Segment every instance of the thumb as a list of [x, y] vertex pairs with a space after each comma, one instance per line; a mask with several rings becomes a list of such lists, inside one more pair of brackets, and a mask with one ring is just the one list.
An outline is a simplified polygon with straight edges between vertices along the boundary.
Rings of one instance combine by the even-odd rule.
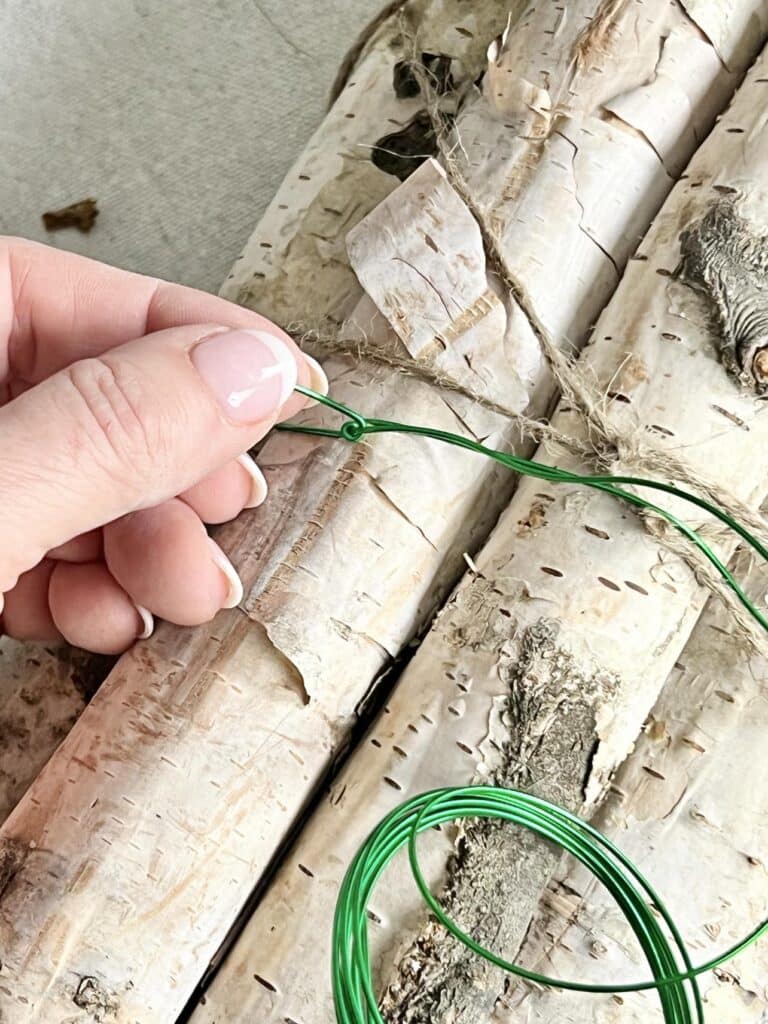
[[290, 396], [298, 379], [308, 377], [308, 368], [298, 349], [280, 330], [234, 330], [210, 325], [177, 327], [153, 334], [73, 364], [30, 389], [0, 409], [0, 594], [13, 588], [19, 575], [36, 565], [46, 552], [71, 538], [135, 510], [163, 502], [243, 452], [266, 434], [283, 412], [297, 409]]

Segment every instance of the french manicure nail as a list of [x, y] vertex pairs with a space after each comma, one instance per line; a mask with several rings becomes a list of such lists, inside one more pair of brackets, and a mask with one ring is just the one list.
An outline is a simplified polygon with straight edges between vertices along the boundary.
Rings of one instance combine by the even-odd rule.
[[237, 458], [236, 460], [251, 478], [251, 491], [249, 499], [246, 501], [245, 508], [255, 508], [262, 504], [266, 498], [268, 490], [267, 483], [261, 471], [253, 459], [249, 455], [245, 454]]
[[137, 639], [141, 640], [149, 638], [154, 631], [154, 618], [151, 612], [141, 605], [135, 604], [135, 608], [142, 622], [143, 627], [141, 632], [137, 634]]
[[237, 606], [243, 598], [243, 585], [234, 567], [221, 549], [210, 537], [209, 542], [213, 559], [226, 578], [228, 585], [228, 592], [222, 607], [227, 609]]
[[304, 353], [304, 358], [308, 365], [310, 370], [311, 376], [309, 385], [311, 389], [320, 394], [327, 395], [329, 390], [329, 384], [327, 376], [319, 363], [312, 357]]
[[251, 329], [239, 329], [215, 334], [199, 343], [191, 353], [192, 362], [229, 418], [239, 423], [257, 423], [273, 419], [291, 394], [297, 382], [297, 364], [291, 350], [275, 335], [263, 330]]

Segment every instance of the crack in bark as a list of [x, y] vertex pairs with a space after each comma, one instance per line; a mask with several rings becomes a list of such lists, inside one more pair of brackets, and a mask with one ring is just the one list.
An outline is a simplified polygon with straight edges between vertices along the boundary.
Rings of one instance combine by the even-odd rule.
[[605, 109], [603, 119], [607, 122], [612, 124], [648, 145], [656, 156], [670, 180], [675, 180], [660, 152], [649, 137], [643, 130], [632, 124], [612, 109]]
[[363, 469], [366, 478], [371, 486], [382, 499], [386, 505], [394, 511], [399, 517], [403, 519], [414, 529], [420, 534], [425, 541], [434, 551], [438, 550], [434, 543], [430, 539], [419, 525], [411, 519], [395, 501], [391, 498], [383, 487], [373, 475], [368, 470]]
[[580, 211], [578, 226], [579, 230], [595, 245], [611, 264], [618, 280], [621, 276], [616, 260], [612, 255], [587, 229], [584, 225], [585, 208], [578, 194], [577, 174], [575, 163], [578, 152], [578, 146], [559, 129], [553, 133], [561, 137], [572, 149], [571, 162], [571, 169], [573, 180], [573, 197]]
[[328, 620], [332, 626], [346, 642], [354, 637], [365, 642], [370, 644], [376, 648], [385, 662], [390, 661], [396, 657], [397, 652], [389, 650], [379, 641], [366, 632], [358, 630], [338, 618], [332, 617]]

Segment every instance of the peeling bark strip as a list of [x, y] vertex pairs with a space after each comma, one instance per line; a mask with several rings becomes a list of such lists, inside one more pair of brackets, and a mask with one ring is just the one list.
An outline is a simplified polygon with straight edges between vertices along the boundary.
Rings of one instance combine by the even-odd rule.
[[768, 387], [768, 233], [755, 234], [755, 225], [738, 213], [746, 198], [735, 188], [732, 195], [715, 203], [700, 220], [682, 233], [680, 274], [683, 281], [702, 292], [711, 303], [721, 332], [721, 355], [726, 366], [745, 386], [750, 385], [763, 393]]
[[[343, 871], [369, 830], [400, 800], [436, 786], [459, 785], [522, 764], [532, 787], [574, 808], [596, 801], [628, 750], [694, 622], [705, 595], [686, 567], [666, 553], [628, 510], [606, 496], [525, 479], [493, 535], [418, 650], [369, 736], [349, 761], [285, 862], [194, 1017], [195, 1024], [259, 1020], [265, 1024], [325, 1024], [334, 1017], [327, 975], [331, 918]], [[768, 138], [752, 128], [761, 118], [762, 85], [758, 67], [692, 163], [596, 327], [583, 366], [598, 387], [624, 397], [610, 404], [618, 425], [627, 432], [649, 430], [673, 451], [682, 445], [692, 464], [754, 506], [764, 489], [768, 432], [755, 397], [738, 389], [717, 358], [717, 341], [705, 301], [671, 273], [680, 259], [679, 236], [739, 174], [748, 176], [756, 193], [768, 192]], [[371, 908], [371, 939], [380, 991], [390, 983], [398, 1020], [447, 1024], [461, 1006], [461, 1024], [485, 1024], [504, 983], [500, 973], [468, 962], [427, 924], [406, 863], [392, 864]], [[554, 867], [558, 854], [516, 832], [490, 830], [452, 861], [450, 886], [462, 921], [493, 935], [493, 949], [514, 957], [538, 896], [538, 884]], [[518, 190], [507, 206], [503, 191], [511, 164], [509, 140], [496, 130], [494, 146], [478, 127], [486, 123], [473, 104], [459, 116], [458, 130], [470, 157], [486, 162], [473, 178], [531, 300], [549, 328], [557, 312], [530, 263], [577, 238], [605, 266], [591, 233], [620, 256], [630, 239], [612, 222], [595, 220], [589, 202], [578, 220], [552, 218], [536, 246], [512, 245], [514, 212], [521, 208]], [[553, 134], [523, 194], [541, 193], [542, 211], [556, 205], [575, 167], [612, 166], [608, 141], [639, 147], [638, 137], [578, 111], [557, 130], [578, 139], [578, 154], [562, 134]], [[446, 858], [455, 851], [446, 830], [424, 837], [425, 874], [434, 888], [445, 879]], [[684, 57], [703, 67], [699, 32], [686, 39], [682, 28], [675, 41], [667, 35], [664, 50], [674, 47], [677, 82], [687, 82]], [[418, 318], [407, 317], [398, 334], [416, 357], [436, 334]], [[402, 307], [370, 276], [366, 281], [394, 326]], [[554, 423], [580, 438], [580, 418], [563, 406]], [[502, 908], [498, 888], [510, 871], [521, 886]], [[624, 58], [636, 25], [629, 19], [614, 44]], [[581, 202], [597, 195], [597, 182], [578, 177]], [[577, 285], [566, 273], [555, 287], [558, 303]], [[712, 408], [726, 409], [751, 428], [746, 432]], [[598, 196], [601, 211], [614, 208], [605, 186]], [[558, 464], [583, 472], [576, 458], [557, 457]], [[563, 684], [550, 670], [563, 657]], [[476, 905], [470, 895], [475, 881], [483, 895]], [[270, 991], [252, 981], [255, 974], [269, 982]], [[499, 858], [508, 866], [495, 878]], [[604, 93], [611, 87], [596, 73]]]
[[[768, 765], [765, 756], [765, 737], [768, 730], [767, 659], [747, 654], [730, 633], [728, 615], [711, 599], [647, 721], [635, 748], [619, 772], [593, 824], [619, 844], [658, 889], [668, 905], [697, 964], [715, 957], [763, 919], [768, 901]], [[541, 901], [520, 953], [521, 962], [561, 977], [608, 978], [639, 977], [648, 969], [627, 923], [601, 887], [572, 861], [565, 861]], [[653, 992], [624, 995], [619, 1006], [611, 995], [587, 997], [510, 982], [493, 1019], [501, 1024], [527, 1024], [532, 1020], [586, 1024], [615, 1020], [624, 1024], [645, 1024], [658, 1018], [658, 997]], [[732, 963], [700, 978], [707, 1021], [728, 1024], [763, 1021], [768, 1015], [768, 946], [760, 942]], [[768, 585], [768, 571], [763, 564], [746, 573], [745, 588], [753, 600], [761, 600]], [[744, 772], [748, 765], [749, 785], [744, 785]]]

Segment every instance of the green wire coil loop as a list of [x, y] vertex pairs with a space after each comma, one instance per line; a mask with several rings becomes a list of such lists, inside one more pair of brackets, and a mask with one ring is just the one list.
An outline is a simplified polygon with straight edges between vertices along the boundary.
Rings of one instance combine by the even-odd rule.
[[[768, 932], [768, 918], [729, 951], [698, 967], [693, 967], [680, 933], [657, 893], [630, 860], [599, 831], [564, 809], [523, 792], [487, 786], [439, 789], [410, 799], [390, 813], [371, 833], [351, 864], [340, 890], [333, 927], [332, 978], [337, 1024], [385, 1024], [373, 988], [368, 941], [367, 903], [381, 874], [397, 852], [407, 846], [412, 873], [423, 900], [449, 933], [479, 956], [517, 977], [545, 986], [588, 993], [615, 994], [656, 990], [662, 1007], [664, 1024], [704, 1024], [704, 1009], [697, 978], [739, 954]], [[608, 890], [624, 914], [641, 947], [652, 974], [651, 980], [628, 984], [602, 985], [549, 978], [508, 961], [477, 943], [449, 917], [432, 894], [420, 868], [416, 848], [418, 834], [444, 823], [469, 818], [487, 818], [516, 824], [553, 843], [579, 860]], [[724, 523], [767, 562], [768, 548], [733, 517], [706, 500], [668, 483], [630, 476], [582, 475], [496, 450], [462, 436], [437, 429], [367, 417], [325, 395], [298, 385], [295, 390], [347, 417], [339, 429], [291, 423], [280, 424], [277, 429], [358, 443], [368, 434], [391, 432], [422, 436], [457, 446], [493, 459], [517, 473], [553, 482], [577, 484], [603, 491], [639, 509], [649, 510], [671, 524], [700, 550], [760, 626], [768, 632], [768, 618], [752, 602], [724, 563], [695, 530], [667, 510], [624, 488], [628, 487], [650, 488], [687, 501]]]
[[[694, 968], [673, 918], [650, 883], [614, 844], [589, 824], [558, 806], [521, 791], [485, 786], [437, 789], [412, 798], [395, 809], [373, 830], [353, 860], [342, 883], [334, 920], [332, 946], [332, 982], [337, 1024], [385, 1024], [374, 993], [368, 942], [368, 905], [373, 889], [389, 863], [400, 849], [407, 846], [411, 869], [422, 898], [449, 933], [479, 956], [517, 977], [548, 987], [588, 993], [619, 994], [657, 989], [665, 1024], [704, 1024], [703, 1002], [696, 978], [738, 955], [768, 932], [768, 920], [764, 921], [743, 940], [713, 960]], [[516, 824], [559, 846], [580, 861], [608, 890], [624, 914], [640, 944], [653, 977], [643, 982], [602, 985], [551, 978], [511, 963], [476, 942], [449, 917], [432, 894], [420, 868], [416, 848], [417, 835], [444, 823], [469, 818], [487, 818]]]

